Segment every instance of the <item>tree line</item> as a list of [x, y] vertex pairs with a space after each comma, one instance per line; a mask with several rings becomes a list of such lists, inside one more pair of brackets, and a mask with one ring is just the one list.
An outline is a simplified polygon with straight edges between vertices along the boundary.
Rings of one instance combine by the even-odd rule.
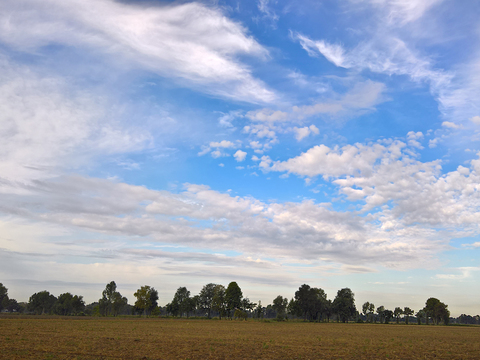
[[372, 302], [365, 302], [359, 312], [356, 308], [354, 294], [349, 288], [340, 289], [333, 300], [328, 299], [324, 290], [304, 284], [300, 286], [291, 299], [278, 295], [268, 306], [262, 306], [261, 301], [254, 303], [248, 297], [244, 297], [241, 289], [236, 282], [230, 282], [227, 287], [212, 283], [206, 284], [197, 295], [193, 295], [186, 287], [179, 287], [175, 293], [172, 300], [163, 307], [158, 305], [158, 291], [149, 285], [142, 286], [133, 294], [136, 300], [134, 305], [129, 305], [127, 298], [118, 292], [116, 283], [112, 280], [106, 286], [97, 302], [86, 305], [83, 296], [64, 293], [56, 297], [45, 290], [32, 295], [27, 303], [20, 303], [8, 297], [8, 289], [0, 282], [0, 312], [21, 312], [34, 314], [81, 315], [113, 316], [124, 315], [188, 317], [192, 316], [209, 318], [242, 319], [252, 318], [261, 319], [275, 319], [279, 321], [294, 319], [317, 322], [352, 322], [389, 323], [393, 321], [408, 324], [413, 321], [419, 324], [447, 324], [451, 323], [480, 324], [480, 316], [472, 316], [464, 314], [455, 319], [451, 318], [448, 305], [433, 297], [427, 299], [424, 307], [416, 312], [408, 307], [400, 307], [390, 310], [382, 306], [376, 307]]

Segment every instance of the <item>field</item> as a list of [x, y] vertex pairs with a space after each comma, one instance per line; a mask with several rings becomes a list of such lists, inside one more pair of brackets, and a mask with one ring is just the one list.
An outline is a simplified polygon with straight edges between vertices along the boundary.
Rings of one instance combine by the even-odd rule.
[[5, 359], [480, 359], [480, 327], [356, 324], [285, 322], [281, 323], [273, 322], [211, 320], [114, 318], [84, 318], [4, 317], [0, 320], [0, 358]]

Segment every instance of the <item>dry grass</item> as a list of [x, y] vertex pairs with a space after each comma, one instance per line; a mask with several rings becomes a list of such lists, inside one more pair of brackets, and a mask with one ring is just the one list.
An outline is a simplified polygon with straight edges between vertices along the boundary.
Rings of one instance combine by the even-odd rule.
[[403, 325], [341, 324], [332, 323], [326, 324], [294, 322], [272, 323], [250, 321], [225, 321], [151, 319], [51, 318], [31, 317], [17, 318], [0, 318], [0, 358], [5, 359], [435, 359], [480, 359], [480, 327], [458, 327]]

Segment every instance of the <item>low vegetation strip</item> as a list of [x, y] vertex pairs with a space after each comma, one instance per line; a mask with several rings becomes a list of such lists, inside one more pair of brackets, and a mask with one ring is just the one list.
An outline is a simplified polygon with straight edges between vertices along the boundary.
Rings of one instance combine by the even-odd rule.
[[318, 323], [300, 322], [280, 322], [250, 321], [132, 318], [48, 318], [38, 317], [20, 318], [12, 316], [0, 318], [0, 358], [5, 359], [235, 359], [425, 359], [480, 359], [480, 327], [472, 326], [445, 327], [418, 325]]

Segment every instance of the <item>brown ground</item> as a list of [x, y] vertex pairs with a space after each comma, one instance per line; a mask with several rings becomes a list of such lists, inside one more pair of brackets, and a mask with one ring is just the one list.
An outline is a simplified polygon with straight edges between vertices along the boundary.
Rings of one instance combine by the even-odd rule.
[[435, 359], [480, 359], [480, 327], [458, 327], [405, 325], [355, 324], [286, 322], [229, 321], [225, 320], [148, 319], [130, 318], [126, 319], [84, 318], [6, 317], [0, 319], [0, 359], [7, 359]]

